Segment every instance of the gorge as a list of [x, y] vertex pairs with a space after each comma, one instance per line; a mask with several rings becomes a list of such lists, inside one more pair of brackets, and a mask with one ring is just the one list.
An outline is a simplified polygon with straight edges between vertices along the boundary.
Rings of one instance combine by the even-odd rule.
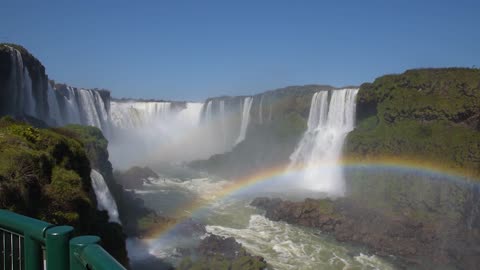
[[[107, 249], [136, 269], [166, 264], [165, 268], [192, 269], [200, 265], [221, 265], [227, 269], [261, 269], [268, 267], [279, 269], [313, 269], [388, 269], [417, 268], [474, 269], [480, 262], [480, 190], [478, 183], [480, 172], [480, 70], [463, 68], [410, 70], [398, 75], [387, 75], [357, 87], [335, 87], [319, 85], [292, 86], [248, 96], [225, 96], [208, 98], [204, 102], [114, 99], [107, 90], [78, 88], [56, 83], [49, 79], [42, 64], [25, 49], [17, 45], [1, 44], [0, 49], [0, 115], [9, 115], [34, 127], [4, 119], [0, 126], [1, 155], [4, 160], [27, 160], [25, 167], [17, 169], [13, 163], [0, 165], [0, 203], [3, 208], [16, 207], [8, 190], [15, 181], [25, 181], [29, 193], [24, 197], [33, 198], [56, 209], [45, 206], [47, 215], [33, 211], [29, 201], [25, 198], [25, 213], [71, 224], [82, 223], [83, 231], [102, 231]], [[73, 186], [78, 194], [79, 206], [58, 194], [64, 185]], [[12, 141], [29, 150], [17, 155], [7, 144]], [[34, 170], [36, 177], [27, 177], [30, 167], [38, 164], [51, 164]], [[136, 183], [122, 186], [118, 179], [123, 178]], [[88, 225], [86, 219], [101, 220]], [[59, 205], [67, 200], [66, 209]]]

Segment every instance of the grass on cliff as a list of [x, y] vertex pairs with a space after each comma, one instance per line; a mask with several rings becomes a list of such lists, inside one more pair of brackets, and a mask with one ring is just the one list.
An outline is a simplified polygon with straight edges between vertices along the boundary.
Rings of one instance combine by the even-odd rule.
[[452, 69], [429, 69], [411, 70], [399, 75], [389, 75], [378, 78], [374, 83], [362, 85], [358, 94], [358, 121], [357, 128], [348, 135], [345, 149], [346, 155], [363, 159], [367, 157], [397, 157], [414, 158], [428, 161], [442, 167], [462, 170], [466, 175], [480, 176], [480, 70], [476, 69], [450, 68]]
[[88, 195], [91, 188], [89, 175], [90, 171], [89, 163], [82, 145], [79, 141], [59, 134], [51, 130], [34, 128], [26, 124], [13, 121], [10, 117], [0, 119], [0, 207], [31, 216], [38, 216], [47, 221], [54, 223], [61, 223], [79, 225], [79, 213], [87, 214], [88, 209], [92, 208], [92, 202]]
[[74, 226], [76, 234], [95, 234], [101, 236], [103, 246], [118, 260], [125, 265], [129, 265], [125, 245], [125, 238], [121, 225], [108, 222], [108, 214], [104, 211], [97, 211], [96, 200], [91, 185], [90, 173], [91, 169], [88, 153], [87, 143], [99, 147], [104, 147], [106, 153], [106, 141], [98, 140], [93, 137], [101, 132], [97, 128], [76, 126], [70, 128], [52, 129], [43, 129], [35, 128], [25, 123], [18, 122], [9, 117], [0, 118], [0, 208], [7, 209], [28, 216], [46, 221], [53, 224]]

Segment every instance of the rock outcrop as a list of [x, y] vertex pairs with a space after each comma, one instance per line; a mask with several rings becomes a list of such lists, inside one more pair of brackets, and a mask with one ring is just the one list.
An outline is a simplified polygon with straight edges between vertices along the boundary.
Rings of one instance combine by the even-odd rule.
[[143, 167], [135, 166], [125, 171], [115, 171], [114, 176], [117, 182], [125, 188], [129, 189], [133, 189], [140, 188], [144, 183], [148, 183], [150, 178], [158, 178], [159, 176], [152, 170], [148, 167]]
[[411, 218], [407, 215], [390, 215], [371, 209], [367, 209], [352, 201], [344, 199], [334, 201], [327, 199], [316, 200], [308, 199], [302, 202], [284, 201], [280, 199], [258, 198], [252, 201], [251, 205], [264, 210], [267, 218], [277, 221], [282, 221], [308, 227], [317, 228], [322, 232], [334, 235], [337, 240], [347, 242], [364, 245], [380, 256], [395, 256], [397, 262], [400, 266], [408, 268], [415, 267], [423, 269], [437, 269], [447, 267], [466, 269], [476, 269], [480, 261], [480, 230], [469, 228], [461, 224], [452, 225], [433, 221], [429, 223], [416, 220]]
[[185, 251], [186, 255], [190, 255], [183, 259], [180, 263], [177, 269], [181, 270], [198, 269], [203, 269], [207, 270], [211, 269], [226, 270], [260, 270], [269, 269], [267, 262], [261, 256], [254, 256], [250, 254], [243, 248], [241, 244], [237, 243], [235, 239], [231, 237], [227, 238], [215, 235], [209, 235], [202, 240], [198, 246], [192, 251]]

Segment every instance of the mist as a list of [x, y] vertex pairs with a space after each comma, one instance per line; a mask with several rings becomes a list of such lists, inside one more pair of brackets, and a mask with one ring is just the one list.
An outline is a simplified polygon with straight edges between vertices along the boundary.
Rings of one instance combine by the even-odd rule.
[[132, 103], [112, 103], [111, 110], [114, 134], [110, 140], [109, 149], [111, 161], [116, 169], [126, 169], [131, 166], [140, 165], [158, 166], [164, 164], [179, 165], [193, 160], [206, 159], [213, 155], [229, 151], [233, 146], [231, 138], [235, 137], [238, 116], [233, 112], [225, 112], [219, 115], [208, 111], [208, 107], [202, 103], [186, 103], [184, 108], [174, 108], [171, 103], [164, 102], [155, 104], [142, 104], [138, 102]]

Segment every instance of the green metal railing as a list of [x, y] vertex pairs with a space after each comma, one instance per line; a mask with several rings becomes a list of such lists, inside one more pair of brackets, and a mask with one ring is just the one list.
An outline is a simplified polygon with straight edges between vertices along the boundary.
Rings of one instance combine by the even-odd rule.
[[49, 270], [92, 270], [109, 270], [126, 269], [99, 245], [100, 238], [96, 236], [81, 236], [72, 238], [73, 232], [73, 228], [69, 226], [57, 226], [38, 220], [0, 209], [0, 270], [44, 270], [45, 268]]

